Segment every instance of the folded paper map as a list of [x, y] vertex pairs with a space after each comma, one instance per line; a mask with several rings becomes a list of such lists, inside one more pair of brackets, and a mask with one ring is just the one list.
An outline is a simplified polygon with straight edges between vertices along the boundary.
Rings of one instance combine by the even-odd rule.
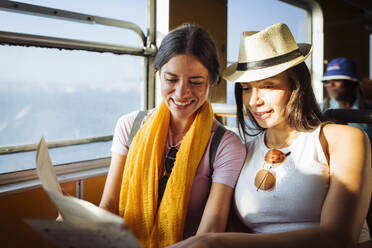
[[63, 222], [56, 222], [54, 219], [50, 220], [36, 220], [26, 219], [25, 222], [38, 231], [57, 247], [106, 247], [139, 248], [140, 246], [132, 233], [126, 226], [124, 219], [92, 204], [92, 203], [70, 196], [63, 195], [62, 191], [58, 182], [56, 174], [50, 158], [46, 142], [42, 136], [37, 150], [36, 161], [36, 165], [37, 173], [44, 189], [52, 201], [63, 218]]

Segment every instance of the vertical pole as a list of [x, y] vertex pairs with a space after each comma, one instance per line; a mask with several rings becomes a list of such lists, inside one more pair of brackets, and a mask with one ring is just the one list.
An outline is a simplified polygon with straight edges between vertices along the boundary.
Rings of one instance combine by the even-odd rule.
[[75, 196], [79, 199], [83, 199], [84, 189], [83, 184], [83, 180], [81, 179], [76, 181], [75, 192]]
[[[145, 72], [144, 78], [145, 82], [144, 83], [144, 104], [143, 108], [150, 109], [155, 107], [155, 77], [154, 60], [154, 56], [147, 55], [144, 59], [144, 74]], [[148, 0], [148, 31], [146, 45], [148, 47], [156, 47], [156, 0]]]

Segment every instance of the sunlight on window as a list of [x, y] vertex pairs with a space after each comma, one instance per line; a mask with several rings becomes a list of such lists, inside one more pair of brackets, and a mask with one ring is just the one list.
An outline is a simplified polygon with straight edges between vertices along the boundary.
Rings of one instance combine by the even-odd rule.
[[143, 58], [139, 57], [80, 51], [73, 51], [39, 48], [30, 48], [14, 46], [0, 46], [0, 52], [5, 59], [0, 62], [0, 66], [8, 73], [0, 75], [0, 91], [2, 106], [5, 106], [0, 117], [0, 146], [25, 144], [37, 142], [43, 134], [47, 140], [58, 140], [106, 135], [112, 134], [115, 123], [121, 114], [140, 108], [140, 92], [143, 79]]
[[[74, 50], [7, 45], [0, 45], [0, 66], [3, 72], [0, 76], [0, 102], [1, 106], [0, 127], [0, 147], [25, 145], [37, 143], [43, 135], [48, 142], [112, 135], [116, 122], [120, 116], [140, 108], [144, 77], [144, 57]], [[95, 25], [4, 11], [0, 11], [0, 31], [22, 33], [112, 43], [142, 47], [140, 40], [134, 32], [116, 28], [106, 28], [101, 25]], [[144, 30], [147, 16], [146, 0], [138, 1], [90, 1], [89, 6], [83, 1], [48, 1], [35, 0], [22, 2], [105, 17], [129, 21], [135, 23]], [[57, 164], [101, 158], [110, 156], [110, 141], [91, 144], [51, 149], [52, 164]], [[22, 152], [18, 153], [0, 155], [0, 173], [35, 168], [35, 152]]]

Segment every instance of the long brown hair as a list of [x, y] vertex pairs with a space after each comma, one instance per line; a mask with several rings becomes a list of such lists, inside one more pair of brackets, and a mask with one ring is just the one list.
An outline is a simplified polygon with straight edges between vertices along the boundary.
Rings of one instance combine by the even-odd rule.
[[[299, 131], [308, 131], [313, 130], [321, 124], [322, 116], [313, 91], [311, 83], [311, 78], [309, 70], [304, 62], [303, 62], [286, 70], [286, 72], [290, 83], [290, 87], [292, 92], [286, 108], [287, 120], [289, 126]], [[235, 83], [235, 96], [237, 107], [237, 124], [239, 128], [239, 133], [245, 142], [246, 140], [246, 136], [253, 136], [257, 135], [265, 130], [265, 128], [260, 127], [250, 112], [245, 107], [243, 103], [242, 87], [240, 83]], [[247, 113], [252, 125], [247, 123], [244, 117]]]

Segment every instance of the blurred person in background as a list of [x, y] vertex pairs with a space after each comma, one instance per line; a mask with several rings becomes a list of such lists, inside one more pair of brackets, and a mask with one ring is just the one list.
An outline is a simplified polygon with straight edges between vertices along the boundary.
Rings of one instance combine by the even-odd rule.
[[[324, 73], [322, 81], [326, 89], [327, 93], [324, 98], [324, 100], [320, 107], [322, 111], [329, 109], [372, 109], [372, 102], [366, 100], [364, 92], [362, 92], [361, 82], [357, 76], [355, 63], [348, 59], [343, 57], [332, 59], [327, 65], [326, 72]], [[364, 123], [348, 123], [351, 125], [360, 128], [366, 132], [371, 140], [372, 134], [372, 125]]]

